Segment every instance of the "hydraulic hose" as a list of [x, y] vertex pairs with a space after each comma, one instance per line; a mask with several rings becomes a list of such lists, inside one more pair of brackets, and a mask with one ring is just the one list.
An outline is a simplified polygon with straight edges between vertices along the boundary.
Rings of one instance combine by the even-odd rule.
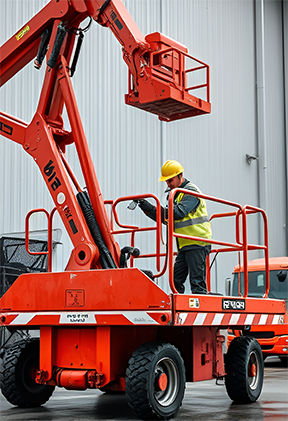
[[47, 52], [48, 48], [48, 46], [51, 34], [51, 30], [49, 29], [45, 29], [42, 34], [41, 36], [41, 40], [37, 55], [37, 56], [34, 62], [34, 66], [36, 69], [40, 69], [43, 61]]
[[103, 239], [92, 207], [88, 193], [86, 191], [77, 193], [76, 197], [81, 208], [89, 229], [97, 247], [98, 247], [100, 256], [100, 262], [103, 269], [116, 268], [117, 267], [113, 258]]
[[76, 47], [76, 48], [73, 60], [70, 71], [70, 75], [72, 78], [74, 74], [76, 69], [76, 65], [79, 57], [80, 51], [82, 44], [84, 36], [83, 32], [80, 32]]
[[57, 32], [55, 41], [52, 52], [49, 59], [47, 64], [50, 68], [54, 68], [57, 62], [58, 56], [63, 43], [67, 32], [62, 22], [60, 22], [57, 28]]

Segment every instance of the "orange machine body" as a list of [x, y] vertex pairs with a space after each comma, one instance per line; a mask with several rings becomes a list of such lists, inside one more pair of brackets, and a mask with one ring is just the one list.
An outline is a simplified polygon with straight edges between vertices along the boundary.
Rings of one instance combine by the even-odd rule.
[[[173, 280], [173, 240], [176, 235], [173, 231], [173, 197], [180, 189], [175, 189], [169, 199], [168, 250], [162, 270], [159, 263], [163, 257], [160, 252], [161, 220], [158, 212], [156, 231], [157, 240], [155, 256], [159, 272], [151, 279], [142, 271], [133, 267], [120, 267], [120, 248], [115, 239], [116, 233], [108, 218], [85, 135], [71, 81], [78, 56], [74, 49], [79, 34], [83, 34], [79, 24], [89, 17], [105, 27], [109, 27], [122, 46], [123, 56], [129, 70], [129, 85], [126, 103], [156, 114], [166, 121], [210, 113], [209, 86], [209, 66], [189, 56], [184, 46], [159, 33], [150, 34], [144, 38], [120, 0], [52, 0], [0, 48], [0, 65], [1, 86], [10, 79], [36, 56], [35, 66], [39, 69], [43, 56], [47, 53], [47, 64], [38, 106], [34, 116], [29, 124], [5, 113], [0, 112], [0, 134], [20, 144], [38, 165], [55, 205], [50, 214], [43, 210], [48, 218], [48, 251], [51, 250], [53, 214], [58, 212], [74, 246], [65, 271], [56, 273], [51, 272], [51, 258], [48, 273], [22, 274], [0, 299], [0, 322], [9, 330], [40, 330], [40, 360], [34, 379], [39, 383], [83, 390], [88, 387], [107, 388], [111, 390], [123, 390], [128, 359], [139, 345], [153, 341], [169, 342], [180, 350], [185, 364], [187, 382], [223, 377], [225, 373], [222, 345], [224, 340], [221, 330], [232, 326], [238, 328], [248, 325], [271, 324], [278, 325], [286, 311], [283, 301], [266, 298], [250, 298], [248, 294], [248, 279], [245, 275], [243, 296], [234, 298], [217, 295], [178, 295]], [[216, 201], [233, 207], [236, 218], [236, 239], [234, 243], [212, 240], [207, 240], [215, 248], [210, 252], [234, 251], [243, 253], [245, 274], [247, 270], [247, 252], [259, 248], [264, 251], [266, 265], [268, 261], [267, 219], [264, 211], [213, 198], [197, 193], [197, 196]], [[264, 217], [265, 244], [261, 246], [248, 244], [246, 216], [257, 211]], [[66, 159], [66, 146], [75, 144], [87, 191], [83, 192]], [[163, 291], [154, 281], [164, 275], [168, 267], [170, 293]], [[195, 86], [189, 84], [189, 74], [203, 70], [205, 78], [202, 84]], [[125, 226], [124, 233], [130, 232], [132, 248], [138, 227]], [[65, 105], [71, 129], [65, 131], [62, 114]], [[206, 94], [203, 99], [190, 94], [202, 89]], [[197, 64], [188, 69], [184, 66], [186, 58]], [[26, 223], [27, 244], [29, 248], [29, 213]], [[115, 215], [116, 201], [111, 205]], [[85, 204], [81, 208], [78, 195]], [[266, 291], [270, 290], [267, 276]], [[185, 189], [186, 194], [195, 194]]]
[[[231, 297], [193, 295], [167, 294], [137, 268], [120, 269], [80, 271], [58, 273], [24, 274], [19, 277], [1, 299], [1, 324], [9, 329], [40, 329], [40, 366], [36, 378], [39, 383], [56, 384], [73, 389], [92, 387], [103, 387], [109, 384], [110, 388], [123, 388], [127, 362], [132, 353], [141, 343], [159, 340], [166, 340], [177, 345], [185, 361], [187, 381], [203, 380], [224, 376], [224, 371], [221, 336], [219, 330], [229, 327], [238, 328], [248, 325], [257, 328], [263, 324], [263, 312], [266, 314], [265, 325], [279, 326], [284, 310], [282, 301], [266, 299], [245, 298], [245, 308], [225, 310], [224, 301], [231, 301]], [[63, 371], [66, 377], [73, 370], [77, 371], [69, 386], [64, 376], [58, 376], [59, 369]], [[94, 381], [90, 379], [88, 372], [94, 372]]]

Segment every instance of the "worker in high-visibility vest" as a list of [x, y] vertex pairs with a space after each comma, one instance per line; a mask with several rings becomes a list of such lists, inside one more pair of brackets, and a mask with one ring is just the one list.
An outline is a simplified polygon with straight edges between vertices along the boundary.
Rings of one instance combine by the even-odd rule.
[[[188, 274], [192, 293], [199, 294], [207, 293], [206, 280], [206, 260], [207, 256], [211, 250], [211, 246], [208, 242], [197, 240], [176, 237], [178, 251], [174, 265], [174, 283], [176, 288], [179, 293], [184, 293], [185, 289], [184, 284]], [[192, 236], [205, 239], [212, 239], [212, 233], [209, 219], [204, 199], [179, 192], [174, 196], [174, 231], [180, 234]], [[166, 181], [168, 188], [165, 192], [168, 192], [167, 200], [172, 189], [179, 188], [201, 193], [197, 186], [192, 183], [183, 176], [184, 169], [180, 163], [174, 160], [169, 160], [162, 165], [160, 181]], [[147, 216], [156, 221], [156, 207], [146, 200], [139, 200], [139, 206]], [[163, 223], [167, 223], [167, 209], [161, 208], [161, 218]]]

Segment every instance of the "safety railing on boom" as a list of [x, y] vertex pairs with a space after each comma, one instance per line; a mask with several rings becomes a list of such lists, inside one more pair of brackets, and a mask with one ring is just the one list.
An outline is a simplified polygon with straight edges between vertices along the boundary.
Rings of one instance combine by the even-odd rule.
[[[196, 58], [173, 47], [169, 47], [160, 51], [155, 51], [150, 53], [150, 59], [152, 74], [157, 77], [179, 86], [184, 98], [184, 92], [187, 92], [204, 88], [206, 92], [205, 102], [210, 102], [209, 77], [209, 66]], [[202, 70], [204, 70], [205, 74], [205, 79], [204, 83], [187, 86], [188, 74], [195, 74]], [[185, 70], [185, 57], [197, 63], [197, 67], [192, 67]], [[167, 63], [164, 63], [166, 59]]]
[[125, 97], [125, 103], [158, 115], [160, 120], [169, 121], [211, 113], [210, 94], [209, 71], [209, 66], [203, 62], [188, 54], [187, 48], [162, 34], [156, 32], [145, 37], [146, 42], [150, 44], [151, 49], [144, 54], [145, 59], [142, 64], [142, 68], [136, 85], [132, 72], [129, 69], [128, 89], [128, 93]]

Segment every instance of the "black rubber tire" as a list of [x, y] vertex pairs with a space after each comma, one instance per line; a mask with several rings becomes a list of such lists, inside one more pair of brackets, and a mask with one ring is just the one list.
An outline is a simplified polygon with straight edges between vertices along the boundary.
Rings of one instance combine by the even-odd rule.
[[[225, 381], [226, 388], [228, 395], [233, 402], [238, 403], [248, 403], [255, 402], [258, 398], [260, 396], [263, 384], [264, 370], [263, 356], [261, 348], [257, 340], [250, 336], [241, 336], [233, 339], [229, 347], [225, 360], [225, 368], [226, 372]], [[255, 370], [253, 375], [252, 371], [253, 366]]]
[[[158, 342], [154, 342], [141, 345], [133, 354], [128, 363], [128, 367], [126, 371], [126, 394], [128, 403], [132, 410], [139, 418], [144, 419], [159, 418], [168, 419], [174, 416], [178, 411], [182, 403], [185, 390], [185, 384], [186, 380], [184, 363], [180, 353], [176, 347], [168, 343]], [[157, 381], [164, 373], [167, 377], [167, 385], [164, 390], [160, 390]]]
[[39, 339], [30, 339], [28, 340], [21, 340], [5, 350], [0, 366], [0, 386], [3, 396], [13, 405], [21, 407], [37, 407], [43, 405], [51, 396], [55, 388], [54, 386], [40, 385], [35, 382], [31, 375], [39, 366]]

